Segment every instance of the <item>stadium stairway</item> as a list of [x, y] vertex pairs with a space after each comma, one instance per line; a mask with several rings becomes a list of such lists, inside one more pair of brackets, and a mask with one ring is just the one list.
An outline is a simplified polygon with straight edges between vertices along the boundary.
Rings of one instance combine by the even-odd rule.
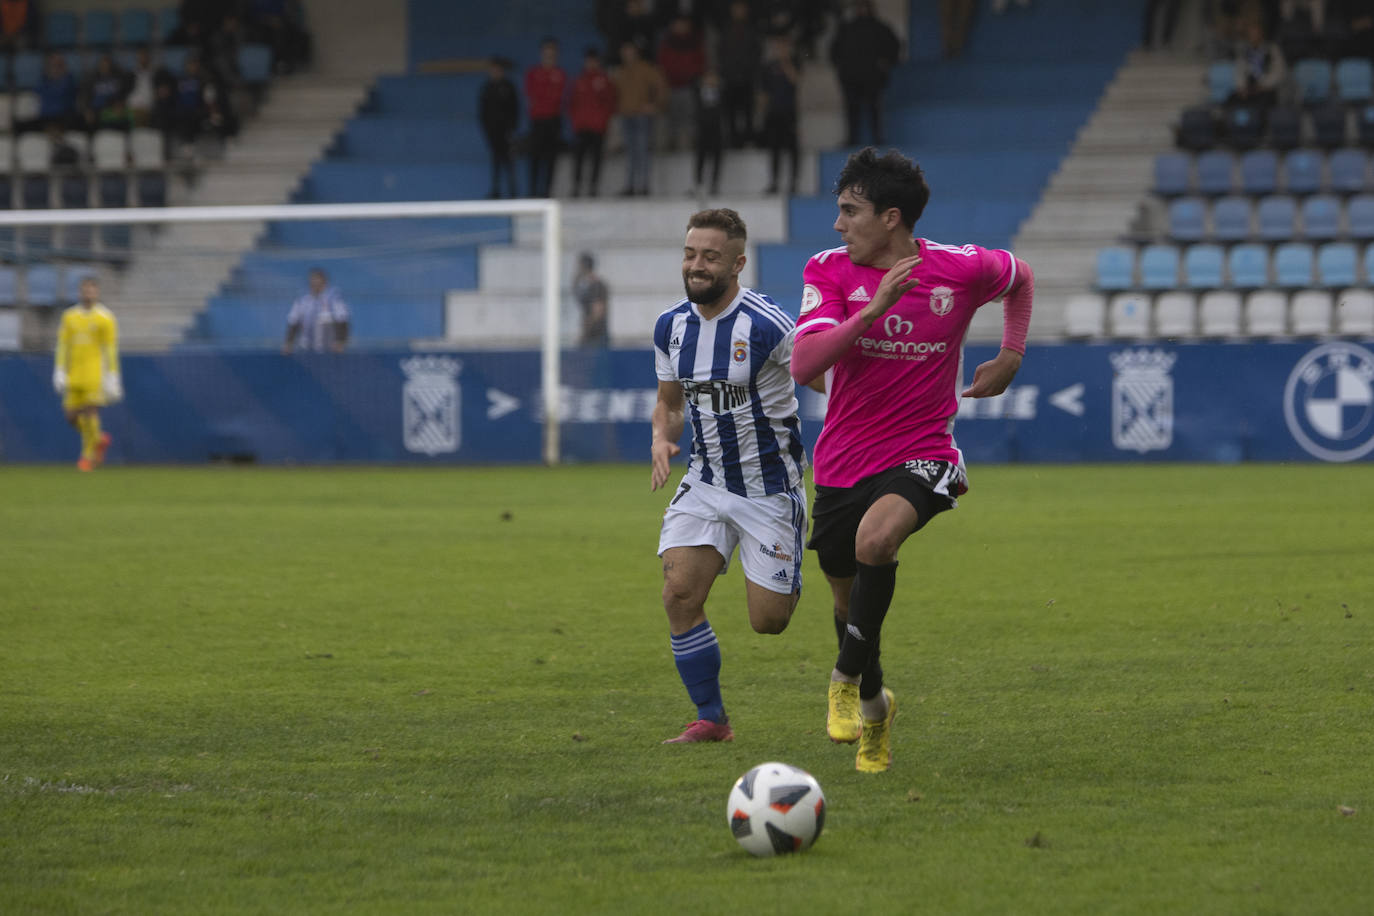
[[[314, 67], [309, 73], [275, 78], [261, 107], [228, 145], [222, 160], [210, 163], [193, 185], [174, 188], [172, 205], [285, 204], [299, 179], [365, 97], [367, 86], [377, 73], [400, 66], [404, 52], [405, 10], [364, 0], [310, 0], [306, 5], [316, 50]], [[170, 231], [154, 232], [121, 275], [107, 279], [107, 297], [118, 308], [124, 345], [131, 349], [162, 350], [180, 341], [211, 293], [222, 284], [234, 265], [265, 231], [263, 223], [181, 225]]]
[[[1068, 297], [1093, 287], [1095, 258], [1100, 247], [1128, 233], [1140, 202], [1150, 188], [1155, 155], [1173, 148], [1173, 129], [1182, 100], [1196, 95], [1204, 80], [1205, 62], [1191, 57], [1156, 52], [1134, 51], [1112, 81], [1097, 108], [1050, 181], [1043, 196], [1014, 239], [1014, 250], [1035, 269], [1037, 291], [1031, 330], [1033, 339], [1062, 338], [1065, 323], [1064, 308]], [[1000, 309], [983, 309], [976, 318], [969, 337], [993, 339], [1000, 333]]]

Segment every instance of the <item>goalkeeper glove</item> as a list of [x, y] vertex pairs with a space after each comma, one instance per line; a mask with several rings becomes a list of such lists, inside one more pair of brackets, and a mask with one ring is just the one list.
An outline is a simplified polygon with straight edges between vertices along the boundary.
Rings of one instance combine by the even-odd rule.
[[67, 374], [60, 368], [54, 368], [52, 383], [56, 392], [60, 395], [65, 393], [68, 386]]
[[103, 376], [102, 383], [103, 393], [108, 401], [112, 402], [121, 400], [123, 397], [122, 382], [119, 373], [107, 373]]

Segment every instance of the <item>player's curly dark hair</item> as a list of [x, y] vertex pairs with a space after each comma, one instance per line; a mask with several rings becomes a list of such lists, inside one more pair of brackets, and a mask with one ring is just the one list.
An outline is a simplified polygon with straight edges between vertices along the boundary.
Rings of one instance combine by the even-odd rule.
[[929, 202], [930, 190], [921, 167], [893, 148], [880, 156], [873, 147], [867, 147], [851, 155], [835, 181], [834, 192], [837, 196], [847, 189], [871, 202], [878, 214], [895, 207], [900, 211], [903, 224], [908, 228], [913, 228]]
[[704, 209], [695, 213], [689, 218], [688, 229], [697, 228], [711, 228], [723, 231], [728, 239], [747, 240], [747, 230], [743, 220], [737, 211], [729, 208]]

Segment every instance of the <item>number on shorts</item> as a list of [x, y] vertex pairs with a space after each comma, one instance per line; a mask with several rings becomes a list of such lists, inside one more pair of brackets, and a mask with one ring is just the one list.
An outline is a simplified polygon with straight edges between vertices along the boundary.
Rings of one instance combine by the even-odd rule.
[[679, 490], [669, 504], [670, 506], [675, 504], [686, 495], [690, 489], [690, 485], [684, 482], [680, 486]]

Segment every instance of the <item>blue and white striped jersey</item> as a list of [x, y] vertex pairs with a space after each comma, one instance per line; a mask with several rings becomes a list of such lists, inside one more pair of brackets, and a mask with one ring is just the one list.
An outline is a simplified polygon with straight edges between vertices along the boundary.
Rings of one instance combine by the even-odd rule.
[[685, 299], [658, 316], [654, 333], [657, 379], [681, 383], [693, 436], [686, 478], [750, 497], [782, 493], [801, 484], [805, 461], [793, 382], [789, 370], [795, 321], [767, 296], [743, 287], [735, 300], [716, 318], [704, 321], [695, 305]]

